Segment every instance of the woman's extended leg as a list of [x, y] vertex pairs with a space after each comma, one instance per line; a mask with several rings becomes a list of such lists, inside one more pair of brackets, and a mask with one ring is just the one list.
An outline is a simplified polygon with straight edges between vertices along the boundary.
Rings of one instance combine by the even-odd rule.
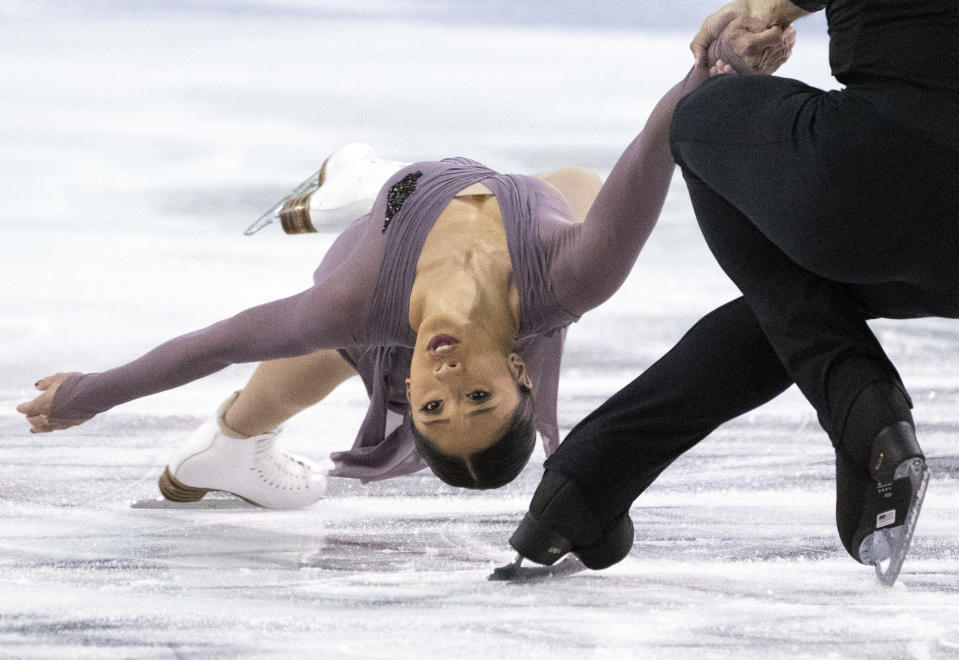
[[250, 436], [267, 433], [298, 413], [322, 400], [340, 384], [357, 373], [335, 350], [321, 350], [307, 355], [293, 358], [273, 360], [260, 364], [247, 384], [227, 410], [224, 419], [226, 426], [240, 434]]

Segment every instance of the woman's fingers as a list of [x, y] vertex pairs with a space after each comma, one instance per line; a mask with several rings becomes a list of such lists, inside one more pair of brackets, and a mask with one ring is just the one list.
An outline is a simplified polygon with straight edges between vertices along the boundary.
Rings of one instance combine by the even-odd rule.
[[62, 375], [58, 373], [52, 376], [42, 378], [35, 383], [35, 387], [40, 390], [43, 391], [47, 390], [54, 381], [56, 377]]
[[45, 414], [49, 411], [49, 405], [46, 405], [45, 394], [43, 394], [30, 401], [21, 403], [16, 407], [17, 411], [29, 417]]
[[734, 69], [731, 65], [726, 63], [721, 60], [717, 60], [715, 64], [710, 68], [710, 77], [713, 77], [717, 75], [722, 75], [726, 74], [735, 73]]
[[51, 422], [46, 415], [40, 415], [35, 417], [27, 417], [27, 420], [31, 427], [29, 432], [36, 434], [43, 433], [47, 433], [58, 430], [63, 430], [69, 428], [78, 424], [79, 422], [75, 423], [61, 422]]
[[76, 424], [57, 420], [51, 422], [49, 417], [55, 393], [59, 386], [70, 374], [61, 372], [36, 381], [35, 386], [42, 393], [33, 399], [17, 405], [16, 410], [25, 416], [30, 428], [31, 433], [44, 433], [69, 427]]
[[30, 433], [43, 433], [51, 431], [49, 427], [49, 421], [46, 415], [28, 415], [26, 419], [30, 426]]

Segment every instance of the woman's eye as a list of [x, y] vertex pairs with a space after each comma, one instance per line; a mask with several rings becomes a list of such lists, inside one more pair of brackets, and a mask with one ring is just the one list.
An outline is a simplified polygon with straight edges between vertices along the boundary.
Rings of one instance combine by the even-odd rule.
[[491, 394], [487, 391], [481, 390], [478, 390], [471, 392], [466, 396], [473, 401], [483, 401], [489, 398]]
[[430, 400], [423, 405], [421, 409], [425, 412], [436, 412], [440, 407], [443, 401], [439, 400]]

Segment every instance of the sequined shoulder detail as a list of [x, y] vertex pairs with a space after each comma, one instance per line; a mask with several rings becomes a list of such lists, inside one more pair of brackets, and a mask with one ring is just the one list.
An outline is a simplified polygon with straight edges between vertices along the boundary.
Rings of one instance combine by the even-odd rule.
[[383, 225], [382, 232], [385, 232], [395, 214], [400, 211], [405, 201], [415, 192], [417, 180], [424, 174], [420, 171], [416, 171], [408, 174], [389, 188], [387, 195], [387, 202], [385, 214], [386, 219]]

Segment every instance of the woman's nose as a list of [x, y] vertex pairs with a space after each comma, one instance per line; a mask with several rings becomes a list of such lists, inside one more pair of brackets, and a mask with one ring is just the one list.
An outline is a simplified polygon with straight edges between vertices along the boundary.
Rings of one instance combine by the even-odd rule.
[[434, 368], [434, 373], [438, 376], [450, 375], [458, 372], [461, 368], [460, 363], [453, 361], [442, 362]]

